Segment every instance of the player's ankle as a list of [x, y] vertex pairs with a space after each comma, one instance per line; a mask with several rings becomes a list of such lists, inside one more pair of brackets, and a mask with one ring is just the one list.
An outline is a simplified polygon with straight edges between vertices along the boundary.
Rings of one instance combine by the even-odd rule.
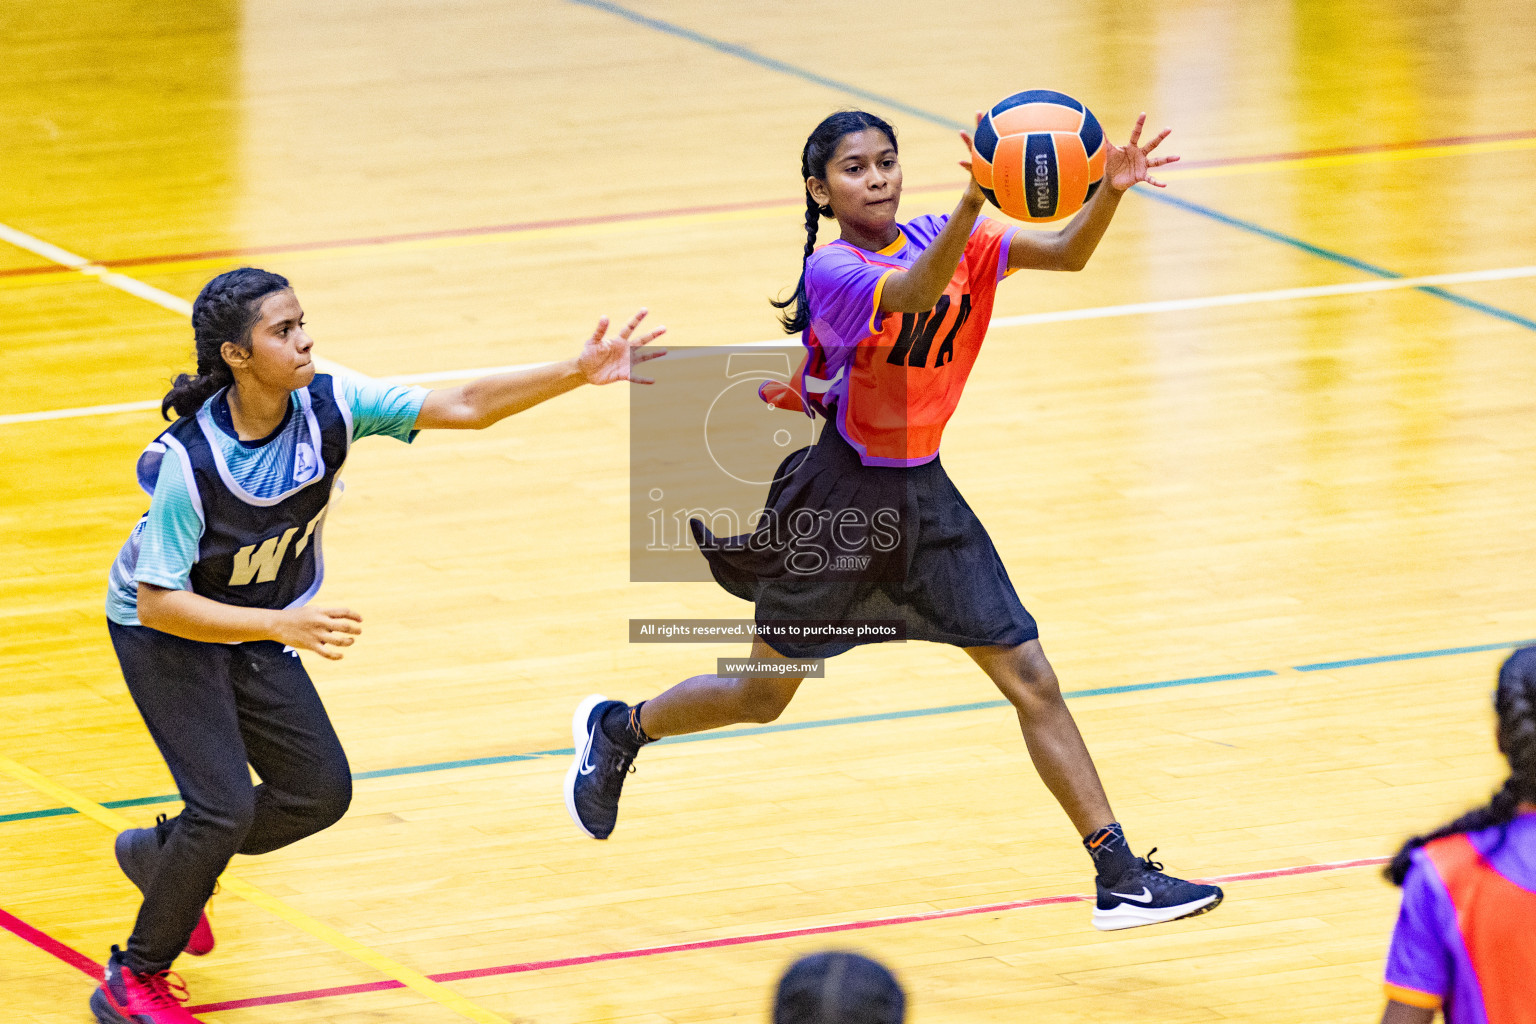
[[653, 742], [655, 738], [647, 734], [640, 723], [640, 711], [645, 702], [631, 706], [617, 703], [604, 714], [601, 724], [603, 732], [611, 741], [629, 747], [638, 748], [646, 744]]
[[1098, 878], [1107, 884], [1112, 884], [1136, 865], [1136, 858], [1131, 852], [1120, 823], [1113, 822], [1091, 833], [1083, 839], [1083, 844], [1094, 863]]

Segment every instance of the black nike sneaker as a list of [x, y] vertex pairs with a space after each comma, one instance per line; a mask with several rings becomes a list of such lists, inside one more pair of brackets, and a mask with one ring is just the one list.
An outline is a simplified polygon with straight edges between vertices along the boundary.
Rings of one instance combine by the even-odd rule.
[[1145, 858], [1141, 858], [1112, 885], [1097, 881], [1097, 903], [1092, 916], [1093, 925], [1100, 930], [1117, 930], [1165, 922], [1206, 913], [1214, 909], [1223, 900], [1224, 892], [1218, 886], [1188, 882], [1162, 873], [1163, 865], [1150, 859], [1155, 847]]
[[611, 708], [625, 704], [592, 694], [577, 707], [572, 720], [574, 755], [564, 783], [566, 806], [572, 818], [586, 835], [599, 840], [607, 839], [615, 827], [619, 800], [626, 775], [630, 772], [640, 746], [619, 743], [609, 738], [601, 727], [602, 717]]

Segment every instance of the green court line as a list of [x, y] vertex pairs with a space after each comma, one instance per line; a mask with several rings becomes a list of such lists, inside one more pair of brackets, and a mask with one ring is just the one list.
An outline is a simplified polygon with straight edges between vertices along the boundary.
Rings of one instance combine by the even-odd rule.
[[[725, 740], [750, 736], [997, 709], [1010, 706], [1005, 699], [885, 712], [801, 722], [777, 723], [734, 729], [725, 729], [667, 738], [657, 742], [664, 744]], [[354, 773], [354, 780], [376, 779], [573, 755], [572, 747], [487, 757], [435, 762]], [[1277, 676], [1274, 670], [1263, 669], [1078, 690], [1064, 691], [1063, 697], [1073, 699]], [[1296, 666], [1294, 670], [1305, 672], [1500, 650], [1536, 644], [1536, 640], [1520, 641], [1422, 651]], [[0, 823], [66, 816], [78, 813], [68, 807], [58, 807], [0, 815]], [[180, 801], [179, 793], [102, 802], [102, 806], [113, 809]]]

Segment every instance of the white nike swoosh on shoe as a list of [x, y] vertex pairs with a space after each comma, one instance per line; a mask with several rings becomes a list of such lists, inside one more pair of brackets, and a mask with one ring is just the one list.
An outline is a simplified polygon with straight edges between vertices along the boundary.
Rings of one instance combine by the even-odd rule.
[[580, 774], [584, 776], [589, 774], [596, 770], [596, 765], [590, 763], [590, 753], [595, 732], [597, 726], [595, 723], [589, 730], [587, 741], [583, 754], [583, 762], [580, 768]]
[[1135, 902], [1142, 903], [1151, 903], [1153, 896], [1148, 888], [1144, 886], [1142, 890], [1141, 894], [1127, 894], [1111, 891], [1110, 895]]

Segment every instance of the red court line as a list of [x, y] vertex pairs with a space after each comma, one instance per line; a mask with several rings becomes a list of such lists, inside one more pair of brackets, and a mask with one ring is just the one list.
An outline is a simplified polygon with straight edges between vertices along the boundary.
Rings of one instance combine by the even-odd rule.
[[28, 276], [66, 272], [69, 268], [56, 264], [48, 263], [29, 266], [0, 269], [0, 277]]
[[1452, 136], [1392, 143], [1383, 143], [1248, 156], [1188, 161], [1180, 161], [1177, 168], [1169, 167], [1169, 171], [1199, 168], [1257, 164], [1324, 157], [1400, 151], [1447, 146], [1468, 145], [1487, 142], [1514, 141], [1536, 138], [1536, 131], [1522, 131], [1477, 135]]
[[332, 997], [401, 989], [405, 987], [402, 983], [391, 979], [387, 980], [290, 993], [231, 1000], [187, 1007], [189, 1012], [205, 1013], [306, 1001]]
[[[1094, 897], [1075, 894], [1062, 895], [898, 916], [622, 950], [551, 960], [535, 961], [429, 975], [432, 981], [443, 983], [691, 951], [777, 941], [785, 939], [830, 934], [1085, 901]], [[219, 1002], [189, 1007], [192, 1012], [213, 1012], [319, 999], [342, 995], [402, 988], [402, 984], [392, 980]], [[1294, 876], [1385, 864], [1389, 857], [1371, 857], [1343, 861], [1226, 875], [1200, 881], [1226, 883]]]
[[104, 967], [86, 956], [0, 908], [0, 926], [40, 949], [54, 956], [67, 964], [80, 970], [95, 979], [101, 979]]
[[[280, 253], [284, 254], [352, 246], [373, 246], [405, 242], [508, 233], [519, 233], [543, 229], [599, 225], [677, 216], [742, 211], [788, 205], [794, 201], [786, 198], [581, 217], [525, 221], [474, 227], [379, 235], [340, 239], [135, 257], [99, 261], [97, 265], [116, 269], [190, 260], [228, 258]], [[72, 268], [52, 264], [41, 267], [25, 267], [0, 270], [0, 277], [68, 272]], [[906, 190], [914, 192], [931, 191], [955, 187], [948, 185]]]
[[[786, 198], [570, 218], [512, 222], [504, 224], [304, 242], [133, 257], [98, 261], [97, 265], [115, 269], [149, 266], [188, 260], [230, 258], [293, 253], [354, 246], [374, 246], [405, 242], [526, 232], [543, 229], [612, 224], [679, 216], [735, 212], [796, 204], [797, 199]], [[1459, 136], [1205, 160], [1180, 161], [1177, 170], [1254, 164], [1339, 155], [1350, 155], [1536, 138], [1536, 130]], [[67, 273], [71, 268], [51, 264], [44, 266], [0, 269], [0, 278]], [[905, 188], [908, 194], [957, 190], [961, 183]]]

